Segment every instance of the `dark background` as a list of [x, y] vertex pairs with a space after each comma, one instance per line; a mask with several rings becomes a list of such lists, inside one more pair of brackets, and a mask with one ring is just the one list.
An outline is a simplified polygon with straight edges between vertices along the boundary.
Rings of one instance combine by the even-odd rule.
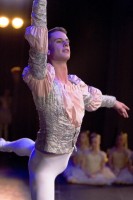
[[[128, 132], [129, 142], [129, 147], [133, 150], [133, 93], [132, 89], [133, 85], [133, 67], [133, 0], [81, 0], [48, 0], [48, 29], [52, 28], [56, 26], [64, 26], [68, 31], [68, 36], [71, 42], [71, 50], [72, 52], [71, 59], [68, 63], [70, 74], [75, 74], [88, 84], [98, 88], [105, 94], [115, 95], [117, 99], [127, 104], [131, 109], [129, 113], [130, 117], [129, 119], [124, 119], [120, 116], [112, 109], [101, 108], [97, 111], [93, 113], [86, 113], [83, 123], [82, 129], [88, 129], [91, 131], [96, 131], [102, 135], [102, 148], [105, 150], [113, 145], [116, 134], [122, 131]], [[21, 66], [22, 70], [28, 63], [28, 53], [29, 47], [24, 38], [25, 27], [30, 25], [30, 17], [32, 2], [32, 0], [14, 0], [10, 1], [6, 0], [0, 0], [0, 15], [5, 15], [11, 18], [18, 16], [23, 17], [25, 21], [24, 27], [18, 31], [9, 26], [4, 29], [0, 29], [0, 96], [6, 88], [10, 89], [12, 96], [13, 94], [13, 82], [10, 70], [13, 66]], [[29, 137], [35, 140], [38, 127], [38, 120], [31, 94], [28, 88], [21, 79], [17, 95], [17, 101], [15, 101], [17, 111], [17, 115], [13, 119], [12, 125], [10, 127], [10, 133], [9, 138], [12, 140], [24, 137]]]

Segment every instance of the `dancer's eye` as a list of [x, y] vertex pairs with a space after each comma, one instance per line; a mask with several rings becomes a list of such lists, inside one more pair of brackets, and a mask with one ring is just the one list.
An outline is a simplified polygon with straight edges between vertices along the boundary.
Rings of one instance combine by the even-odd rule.
[[62, 39], [58, 39], [57, 38], [56, 43], [62, 43], [64, 41]]

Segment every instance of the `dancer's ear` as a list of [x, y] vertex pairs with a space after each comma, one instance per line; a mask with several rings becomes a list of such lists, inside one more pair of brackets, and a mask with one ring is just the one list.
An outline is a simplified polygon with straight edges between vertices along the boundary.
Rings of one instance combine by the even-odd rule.
[[47, 55], [50, 55], [50, 51], [49, 49]]

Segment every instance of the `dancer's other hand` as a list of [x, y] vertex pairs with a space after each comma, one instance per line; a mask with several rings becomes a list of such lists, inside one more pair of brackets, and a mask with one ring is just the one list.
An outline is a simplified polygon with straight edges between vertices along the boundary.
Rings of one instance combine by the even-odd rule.
[[115, 104], [113, 108], [122, 116], [125, 118], [129, 118], [128, 111], [131, 109], [123, 103], [119, 101], [116, 100]]

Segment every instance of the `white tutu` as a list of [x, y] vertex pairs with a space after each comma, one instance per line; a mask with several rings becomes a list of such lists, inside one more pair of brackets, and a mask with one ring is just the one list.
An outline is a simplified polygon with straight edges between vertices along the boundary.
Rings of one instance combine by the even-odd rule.
[[127, 169], [129, 168], [125, 168], [121, 170], [120, 171], [118, 175], [117, 175], [115, 183], [120, 184], [133, 184], [133, 177], [132, 173]]

